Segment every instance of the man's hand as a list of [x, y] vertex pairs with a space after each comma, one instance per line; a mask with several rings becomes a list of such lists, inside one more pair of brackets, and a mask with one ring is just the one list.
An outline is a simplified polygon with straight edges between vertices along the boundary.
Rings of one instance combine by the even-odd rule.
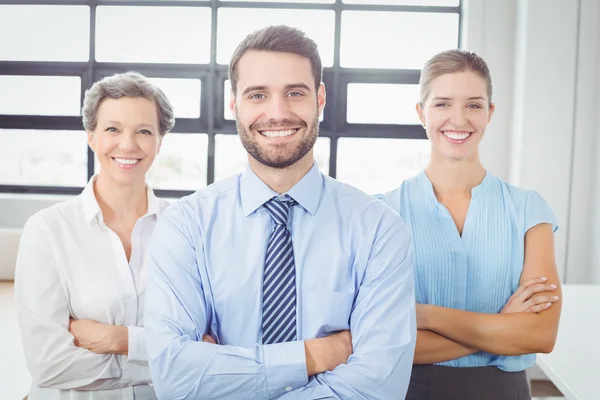
[[74, 337], [74, 342], [75, 346], [83, 348], [98, 354], [117, 354], [128, 355], [128, 331], [127, 327], [104, 324], [91, 320], [78, 320], [70, 319], [69, 331]]
[[202, 341], [207, 343], [216, 344], [217, 344], [213, 337], [207, 334], [206, 333], [203, 337]]
[[[341, 364], [345, 364], [352, 353], [352, 339], [350, 331], [343, 331], [323, 338], [312, 339], [304, 341], [305, 347], [307, 371], [309, 377], [323, 372], [332, 370]], [[202, 342], [214, 344], [217, 344], [214, 338], [209, 334], [205, 334], [202, 339]]]
[[323, 338], [311, 339], [305, 341], [306, 361], [308, 376], [312, 376], [327, 371], [331, 371], [339, 365], [345, 364], [352, 353], [352, 337], [350, 331], [346, 330]]
[[545, 295], [541, 296], [534, 296], [538, 293], [543, 292], [555, 291], [558, 286], [546, 284], [547, 278], [536, 278], [523, 282], [509, 299], [503, 308], [500, 313], [534, 312], [537, 313], [550, 308], [553, 303], [559, 300], [559, 296], [549, 296]]

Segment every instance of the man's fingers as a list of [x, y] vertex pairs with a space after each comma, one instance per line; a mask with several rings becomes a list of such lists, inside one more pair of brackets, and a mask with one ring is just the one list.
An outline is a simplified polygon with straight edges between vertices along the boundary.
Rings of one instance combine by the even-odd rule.
[[204, 335], [202, 341], [208, 343], [217, 344], [215, 340], [211, 336], [207, 334], [208, 335]]

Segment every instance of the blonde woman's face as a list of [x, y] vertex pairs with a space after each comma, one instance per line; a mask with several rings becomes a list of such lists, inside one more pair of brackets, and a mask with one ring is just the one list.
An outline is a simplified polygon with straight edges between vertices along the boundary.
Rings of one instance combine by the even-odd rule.
[[417, 105], [417, 111], [422, 122], [426, 129], [427, 135], [431, 142], [432, 151], [446, 158], [457, 160], [471, 157], [477, 154], [479, 142], [481, 141], [494, 110], [494, 105], [489, 104], [486, 81], [476, 73], [468, 71], [442, 75], [432, 80], [430, 84], [428, 96], [423, 106]]
[[161, 142], [157, 109], [154, 102], [145, 98], [136, 98], [124, 97], [119, 99], [107, 99], [101, 102], [97, 115], [97, 125], [95, 130], [88, 133], [88, 143], [95, 153], [100, 165], [100, 174], [105, 174], [114, 182], [125, 185], [144, 182], [146, 173], [151, 166], [159, 151]]

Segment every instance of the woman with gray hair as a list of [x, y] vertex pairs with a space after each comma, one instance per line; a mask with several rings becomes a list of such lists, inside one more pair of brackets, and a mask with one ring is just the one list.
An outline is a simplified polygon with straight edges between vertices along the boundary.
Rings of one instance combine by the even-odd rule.
[[33, 382], [29, 395], [30, 400], [81, 399], [155, 399], [146, 356], [143, 316], [148, 255], [148, 243], [158, 217], [169, 204], [164, 200], [158, 199], [146, 184], [145, 177], [159, 151], [163, 137], [174, 127], [173, 108], [164, 93], [140, 74], [131, 72], [108, 77], [96, 83], [86, 93], [82, 112], [89, 145], [100, 163], [100, 171], [92, 177], [80, 195], [36, 213], [25, 223], [18, 254], [15, 287], [20, 329], [28, 366]]

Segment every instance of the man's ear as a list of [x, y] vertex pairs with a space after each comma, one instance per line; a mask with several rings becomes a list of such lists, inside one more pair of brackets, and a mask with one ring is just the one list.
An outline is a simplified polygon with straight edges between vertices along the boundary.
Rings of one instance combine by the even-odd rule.
[[232, 89], [230, 92], [230, 96], [229, 107], [234, 119], [237, 119], [236, 112], [236, 98], [234, 93]]
[[325, 86], [323, 82], [320, 83], [317, 93], [317, 101], [319, 113], [318, 113], [320, 117], [322, 113], [326, 104], [326, 91]]

